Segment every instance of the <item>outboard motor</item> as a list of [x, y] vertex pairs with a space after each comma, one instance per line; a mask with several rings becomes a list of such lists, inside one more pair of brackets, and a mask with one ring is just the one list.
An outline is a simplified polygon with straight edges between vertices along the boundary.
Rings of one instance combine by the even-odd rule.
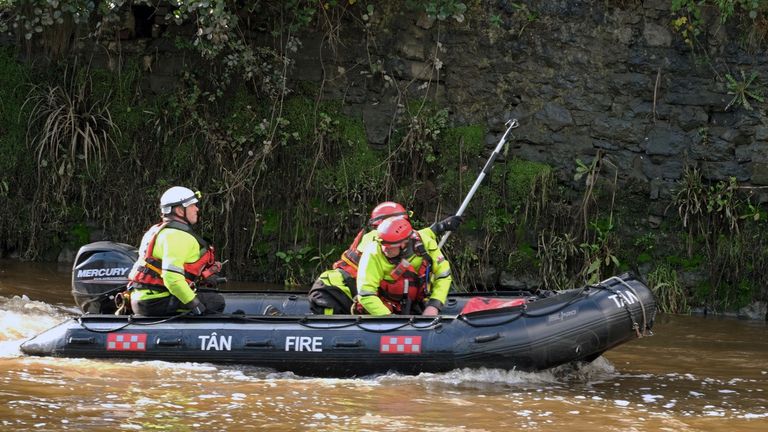
[[115, 296], [124, 290], [128, 282], [128, 275], [133, 265], [138, 258], [138, 251], [135, 247], [122, 243], [107, 241], [101, 241], [82, 246], [78, 252], [73, 266], [72, 279], [72, 293], [76, 303], [84, 313], [111, 314], [116, 311]]

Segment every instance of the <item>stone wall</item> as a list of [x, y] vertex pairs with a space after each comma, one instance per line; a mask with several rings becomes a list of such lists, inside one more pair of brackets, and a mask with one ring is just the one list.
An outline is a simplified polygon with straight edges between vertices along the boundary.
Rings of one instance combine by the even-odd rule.
[[[741, 44], [745, 31], [736, 25], [722, 26], [714, 10], [695, 50], [690, 48], [672, 29], [669, 0], [630, 1], [574, 0], [531, 2], [521, 14], [520, 3], [498, 0], [469, 2], [465, 22], [431, 20], [424, 16], [384, 6], [365, 25], [358, 20], [345, 21], [338, 34], [320, 32], [299, 34], [300, 45], [291, 74], [292, 86], [301, 80], [321, 86], [327, 99], [344, 99], [346, 113], [363, 118], [370, 145], [384, 146], [392, 132], [393, 117], [403, 112], [404, 103], [429, 95], [430, 100], [449, 108], [454, 124], [487, 124], [489, 148], [498, 142], [508, 118], [518, 118], [521, 126], [515, 130], [511, 154], [519, 158], [554, 165], [563, 181], [572, 177], [576, 158], [588, 162], [600, 150], [618, 168], [620, 181], [633, 180], [645, 187], [649, 200], [668, 199], [670, 189], [679, 178], [686, 163], [698, 166], [706, 180], [722, 180], [732, 176], [745, 185], [768, 186], [768, 126], [760, 103], [750, 112], [737, 104], [726, 109], [734, 95], [728, 94], [724, 76], [729, 74], [740, 79], [741, 73], [767, 75], [765, 50], [749, 54]], [[151, 38], [135, 38], [137, 32], [127, 31], [121, 44], [111, 43], [102, 60], [108, 68], [119, 50], [142, 55], [145, 68], [151, 71], [149, 89], [159, 92], [172, 87], [179, 73], [192, 65], [173, 43], [175, 35], [188, 35], [193, 28], [159, 26], [168, 10], [162, 8], [150, 16]], [[768, 200], [768, 193], [759, 193], [759, 203]], [[499, 19], [492, 25], [489, 16]]]
[[[525, 159], [549, 164], [557, 168], [562, 179], [571, 179], [577, 158], [587, 162], [600, 150], [618, 167], [621, 181], [632, 179], [645, 186], [649, 200], [669, 198], [669, 191], [687, 163], [699, 166], [705, 179], [722, 180], [732, 176], [745, 185], [768, 186], [768, 128], [759, 101], [753, 112], [736, 105], [725, 110], [734, 95], [726, 93], [725, 73], [741, 79], [741, 71], [766, 76], [765, 52], [747, 53], [740, 43], [746, 30], [721, 26], [717, 16], [708, 17], [712, 24], [700, 37], [701, 45], [693, 51], [672, 28], [671, 1], [654, 0], [641, 2], [569, 1], [533, 2], [530, 8], [538, 10], [539, 16], [530, 22], [506, 1], [480, 2], [482, 6], [470, 6], [467, 22], [432, 22], [423, 16], [399, 15], [372, 26], [373, 42], [366, 45], [363, 29], [347, 28], [333, 51], [320, 34], [304, 37], [293, 78], [323, 83], [328, 98], [345, 97], [350, 113], [363, 116], [371, 145], [385, 144], [393, 115], [405, 98], [419, 97], [429, 90], [439, 102], [450, 107], [452, 118], [457, 124], [478, 123], [489, 125], [488, 146], [493, 146], [500, 138], [506, 118], [519, 118], [520, 126], [515, 132], [512, 155]], [[488, 16], [495, 13], [503, 19], [500, 26], [489, 25]], [[659, 205], [656, 211], [660, 216], [664, 207]], [[763, 192], [758, 201], [768, 199]]]

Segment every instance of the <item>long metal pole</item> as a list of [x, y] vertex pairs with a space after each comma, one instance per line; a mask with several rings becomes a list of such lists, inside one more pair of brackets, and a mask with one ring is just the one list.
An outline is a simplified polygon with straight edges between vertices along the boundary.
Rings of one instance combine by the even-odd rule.
[[[462, 216], [471, 199], [476, 192], [484, 178], [489, 173], [493, 165], [506, 141], [507, 136], [511, 130], [519, 126], [517, 119], [510, 119], [504, 124], [508, 127], [505, 132], [477, 178], [472, 187], [463, 201], [459, 209], [456, 213], [457, 216]], [[443, 247], [451, 233], [451, 231], [447, 231], [440, 240], [439, 247]]]

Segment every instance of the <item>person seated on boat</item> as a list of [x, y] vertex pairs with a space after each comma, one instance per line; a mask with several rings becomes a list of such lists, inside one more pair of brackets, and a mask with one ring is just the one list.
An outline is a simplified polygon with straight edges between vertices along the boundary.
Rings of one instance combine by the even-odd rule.
[[150, 316], [167, 316], [186, 312], [195, 315], [199, 315], [224, 312], [224, 298], [216, 292], [195, 292], [195, 286], [213, 278], [221, 269], [221, 263], [215, 260], [213, 245], [192, 230], [192, 225], [198, 222], [200, 193], [184, 187], [176, 186], [169, 189], [161, 196], [160, 203], [162, 221], [149, 229], [143, 236], [139, 250], [139, 258], [129, 274], [130, 301], [133, 313]]
[[434, 230], [427, 228], [415, 232], [407, 218], [395, 217], [383, 221], [377, 228], [377, 238], [365, 247], [360, 260], [356, 287], [355, 312], [373, 315], [405, 314], [437, 315], [445, 302], [452, 282], [450, 265], [440, 250]]
[[[376, 229], [384, 220], [394, 217], [401, 217], [409, 220], [411, 213], [398, 203], [390, 201], [385, 201], [376, 206], [372, 211], [367, 226], [361, 229], [348, 249], [343, 252], [340, 259], [334, 263], [332, 269], [323, 272], [314, 283], [309, 293], [310, 308], [313, 313], [329, 315], [336, 314], [350, 314], [353, 301], [357, 293], [356, 282], [359, 261], [363, 251], [367, 245], [376, 241]], [[445, 232], [457, 229], [463, 219], [459, 216], [450, 216], [445, 219], [432, 225], [429, 229], [438, 237]]]

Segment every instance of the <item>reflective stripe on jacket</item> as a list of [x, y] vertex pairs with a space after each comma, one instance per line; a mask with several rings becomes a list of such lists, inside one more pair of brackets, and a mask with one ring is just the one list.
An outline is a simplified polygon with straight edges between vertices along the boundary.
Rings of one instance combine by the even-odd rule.
[[360, 230], [355, 239], [348, 249], [343, 252], [340, 259], [333, 264], [333, 269], [340, 269], [353, 278], [357, 278], [359, 263], [363, 251], [368, 244], [376, 241], [377, 235], [375, 229], [364, 234], [364, 230]]
[[[398, 265], [390, 262], [381, 250], [380, 243], [376, 241], [365, 247], [360, 262], [357, 283], [359, 301], [368, 313], [372, 315], [386, 315], [391, 313], [390, 309], [382, 302], [380, 296], [389, 297], [396, 293], [387, 293], [383, 291], [386, 287], [394, 286], [396, 281], [392, 273]], [[431, 229], [427, 228], [417, 232], [426, 252], [431, 259], [432, 263], [428, 278], [429, 286], [424, 285], [415, 291], [423, 297], [416, 300], [420, 300], [427, 296], [429, 300], [427, 304], [440, 308], [445, 302], [452, 280], [450, 269], [450, 265], [440, 250], [434, 233]], [[418, 274], [425, 276], [422, 265], [425, 259], [415, 253], [406, 259], [413, 269], [419, 269]]]
[[166, 220], [150, 228], [143, 237], [139, 252], [139, 259], [135, 264], [129, 275], [135, 298], [141, 300], [164, 297], [170, 294], [178, 298], [183, 305], [193, 300], [195, 293], [190, 285], [199, 279], [202, 273], [215, 262], [214, 250], [205, 239], [194, 233], [189, 225], [174, 220]]

